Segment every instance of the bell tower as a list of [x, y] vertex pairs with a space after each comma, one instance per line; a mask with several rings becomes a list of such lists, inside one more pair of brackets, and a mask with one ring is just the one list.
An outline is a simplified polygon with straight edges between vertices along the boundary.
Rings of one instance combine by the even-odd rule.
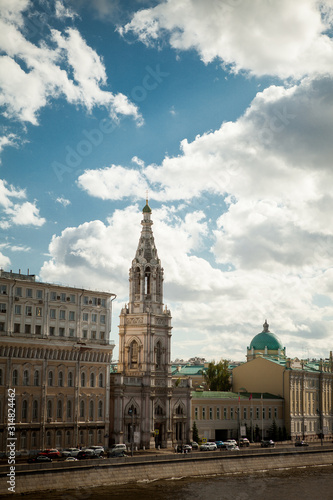
[[120, 319], [120, 347], [119, 351], [120, 355], [118, 370], [129, 375], [137, 374], [138, 376], [147, 375], [159, 378], [169, 378], [171, 384], [170, 351], [171, 329], [171, 315], [169, 310], [163, 306], [163, 270], [156, 248], [152, 229], [151, 210], [146, 199], [146, 204], [142, 211], [143, 217], [141, 222], [142, 228], [136, 253], [129, 271], [129, 303], [121, 310]]

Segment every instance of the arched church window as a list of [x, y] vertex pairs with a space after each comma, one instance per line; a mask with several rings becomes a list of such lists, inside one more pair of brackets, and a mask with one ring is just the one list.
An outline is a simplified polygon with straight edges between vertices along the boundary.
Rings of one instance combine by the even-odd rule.
[[161, 368], [162, 354], [162, 350], [161, 343], [162, 342], [158, 341], [156, 347], [156, 368]]
[[147, 295], [151, 293], [151, 274], [150, 269], [148, 266], [145, 271], [145, 294], [147, 294]]
[[140, 269], [138, 268], [135, 269], [134, 282], [134, 286], [135, 294], [140, 294]]
[[176, 414], [178, 415], [182, 415], [183, 413], [183, 409], [180, 404], [176, 409]]
[[138, 347], [138, 343], [134, 340], [133, 340], [130, 346], [130, 364], [131, 368], [137, 368], [138, 366], [138, 354], [139, 350]]
[[133, 405], [131, 405], [128, 410], [128, 415], [137, 415], [137, 410], [135, 406]]
[[155, 415], [163, 415], [163, 410], [159, 404], [155, 409]]

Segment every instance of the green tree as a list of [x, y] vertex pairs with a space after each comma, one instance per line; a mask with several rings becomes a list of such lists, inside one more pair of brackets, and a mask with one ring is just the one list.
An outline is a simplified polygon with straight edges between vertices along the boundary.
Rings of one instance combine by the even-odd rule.
[[194, 441], [198, 443], [199, 441], [199, 435], [197, 426], [195, 421], [194, 420], [193, 425], [192, 431], [193, 441]]
[[269, 436], [273, 441], [277, 441], [278, 439], [278, 428], [274, 418], [272, 425], [269, 429]]
[[228, 360], [221, 360], [216, 364], [214, 360], [209, 363], [207, 369], [202, 371], [204, 379], [207, 385], [209, 390], [214, 391], [229, 391], [231, 387], [229, 370], [228, 368], [229, 364]]

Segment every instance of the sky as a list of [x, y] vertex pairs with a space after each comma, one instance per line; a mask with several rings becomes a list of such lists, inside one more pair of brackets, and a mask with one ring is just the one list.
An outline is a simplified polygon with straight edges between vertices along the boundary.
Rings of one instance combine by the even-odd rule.
[[246, 349], [267, 318], [271, 331], [277, 334], [290, 357], [326, 358], [332, 349], [333, 305], [332, 145], [333, 129], [333, 0], [251, 0], [126, 0], [0, 0], [0, 266], [6, 270], [33, 274], [41, 281], [115, 293], [111, 337], [118, 344], [119, 311], [128, 300], [128, 273], [141, 233], [141, 213], [148, 189], [156, 247], [164, 269], [164, 299], [173, 316], [172, 359], [200, 356], [210, 360], [227, 359], [245, 361]]

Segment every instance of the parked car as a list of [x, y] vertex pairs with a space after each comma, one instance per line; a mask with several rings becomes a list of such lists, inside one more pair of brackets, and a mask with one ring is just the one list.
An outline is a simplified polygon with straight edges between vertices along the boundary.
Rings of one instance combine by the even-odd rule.
[[226, 448], [229, 445], [233, 445], [237, 446], [237, 444], [236, 440], [232, 439], [229, 439], [225, 441], [224, 444]]
[[68, 456], [65, 460], [67, 462], [74, 461], [78, 461], [78, 460], [77, 458], [72, 456]]
[[200, 451], [213, 451], [217, 449], [216, 443], [210, 442], [209, 442], [202, 444], [200, 447]]
[[248, 439], [245, 437], [239, 439], [239, 446], [242, 447], [249, 447], [250, 443]]
[[225, 443], [222, 441], [217, 441], [215, 442], [218, 449], [219, 448], [223, 448], [225, 447]]
[[126, 444], [116, 444], [114, 445], [113, 445], [109, 451], [111, 452], [115, 450], [122, 450], [126, 452], [127, 450]]
[[28, 461], [28, 463], [39, 463], [52, 462], [52, 459], [49, 457], [45, 455], [37, 455], [39, 456], [29, 458]]
[[63, 452], [61, 453], [63, 457], [76, 457], [80, 450], [79, 448], [67, 448], [61, 451]]
[[79, 451], [79, 452], [76, 458], [79, 460], [86, 459], [88, 459], [97, 458], [97, 457], [93, 451], [94, 450], [90, 450], [86, 449], [88, 450], [83, 450]]
[[226, 446], [226, 450], [229, 451], [239, 451], [239, 447], [237, 445], [233, 444], [227, 444]]
[[192, 442], [190, 443], [193, 450], [198, 450], [199, 448], [199, 446], [197, 442]]
[[262, 440], [261, 443], [261, 447], [275, 447], [275, 444], [273, 440]]
[[295, 445], [296, 447], [301, 446], [309, 446], [309, 444], [303, 440], [297, 440], [295, 443]]
[[46, 456], [50, 458], [58, 458], [62, 455], [61, 454], [58, 449], [46, 449], [38, 453], [38, 456]]
[[104, 448], [105, 447], [99, 446], [91, 446], [88, 448], [94, 450], [95, 454], [99, 456], [103, 455], [105, 451]]
[[184, 453], [188, 453], [192, 451], [192, 446], [187, 444], [182, 444], [184, 445], [179, 444], [178, 446], [177, 444], [177, 452]]

